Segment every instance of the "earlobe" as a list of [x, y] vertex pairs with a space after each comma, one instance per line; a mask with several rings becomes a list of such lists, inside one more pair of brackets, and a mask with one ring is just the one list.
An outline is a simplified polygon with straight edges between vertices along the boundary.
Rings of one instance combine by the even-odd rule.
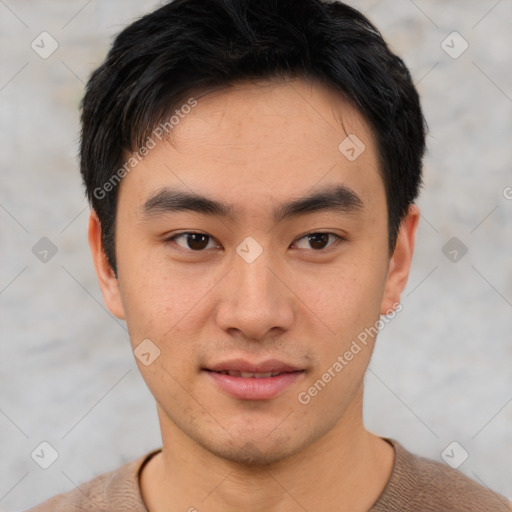
[[411, 204], [408, 211], [401, 224], [398, 234], [395, 249], [390, 261], [383, 298], [381, 304], [380, 315], [386, 315], [396, 308], [400, 301], [401, 295], [407, 283], [413, 255], [415, 242], [415, 237], [420, 216], [420, 212], [417, 205]]
[[102, 230], [100, 221], [95, 211], [91, 210], [89, 218], [88, 233], [88, 239], [94, 265], [99, 284], [101, 290], [107, 307], [112, 314], [120, 319], [124, 319], [125, 315], [120, 293], [118, 280], [112, 268], [109, 263], [104, 251], [102, 239]]

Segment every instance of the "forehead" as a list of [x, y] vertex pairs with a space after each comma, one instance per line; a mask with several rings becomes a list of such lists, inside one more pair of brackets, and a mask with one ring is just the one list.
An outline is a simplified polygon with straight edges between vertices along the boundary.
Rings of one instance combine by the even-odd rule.
[[192, 108], [177, 109], [168, 138], [163, 140], [152, 136], [155, 144], [134, 170], [126, 175], [121, 182], [121, 197], [127, 194], [140, 205], [159, 188], [166, 186], [189, 188], [191, 192], [212, 196], [222, 196], [228, 203], [241, 204], [249, 210], [256, 202], [260, 207], [311, 191], [316, 187], [335, 182], [347, 185], [364, 197], [373, 196], [373, 202], [384, 199], [384, 189], [378, 166], [378, 159], [372, 132], [362, 116], [337, 92], [321, 84], [301, 79], [240, 84], [195, 98], [197, 102]]

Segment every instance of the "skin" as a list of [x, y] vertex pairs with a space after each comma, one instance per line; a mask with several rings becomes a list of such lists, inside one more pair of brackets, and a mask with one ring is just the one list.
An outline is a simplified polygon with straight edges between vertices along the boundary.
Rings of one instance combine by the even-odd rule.
[[[365, 429], [362, 417], [363, 379], [376, 339], [370, 341], [308, 404], [301, 404], [296, 396], [309, 388], [348, 350], [354, 338], [398, 304], [409, 274], [420, 210], [412, 204], [402, 223], [393, 255], [388, 252], [387, 207], [374, 139], [367, 123], [336, 91], [317, 83], [297, 79], [256, 85], [247, 83], [205, 95], [174, 129], [169, 143], [160, 142], [120, 184], [115, 249], [119, 272], [117, 279], [104, 256], [99, 219], [92, 210], [89, 225], [89, 241], [102, 293], [110, 312], [127, 322], [133, 350], [146, 338], [160, 348], [160, 356], [147, 366], [137, 360], [141, 373], [156, 401], [162, 436], [162, 453], [150, 459], [139, 480], [144, 501], [151, 512], [187, 510], [229, 511], [370, 510], [390, 478], [395, 453], [388, 443]], [[256, 363], [271, 357], [306, 370], [291, 387], [268, 401], [237, 400], [221, 391], [201, 368], [237, 356]], [[350, 212], [335, 210], [319, 211], [274, 222], [271, 213], [276, 206], [328, 186], [345, 185], [358, 195], [364, 207]], [[165, 212], [144, 216], [142, 205], [162, 187], [175, 187], [233, 205], [237, 212], [233, 220], [191, 211]], [[349, 161], [337, 148], [349, 132], [357, 135], [366, 148], [355, 161]], [[236, 253], [237, 246], [249, 235], [264, 249], [260, 256], [250, 265]], [[165, 240], [187, 230], [212, 236], [203, 253], [191, 250], [186, 238]], [[314, 249], [305, 235], [314, 232], [338, 234], [320, 249]]]

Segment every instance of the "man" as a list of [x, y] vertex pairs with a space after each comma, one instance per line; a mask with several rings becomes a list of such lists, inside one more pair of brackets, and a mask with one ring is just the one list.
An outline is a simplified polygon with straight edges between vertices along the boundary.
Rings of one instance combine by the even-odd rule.
[[118, 36], [105, 62], [91, 77], [83, 103], [81, 169], [91, 206], [89, 241], [101, 289], [110, 312], [126, 321], [138, 366], [157, 403], [163, 447], [33, 509], [38, 512], [67, 510], [194, 511], [439, 511], [504, 511], [512, 509], [503, 498], [444, 465], [410, 454], [396, 440], [380, 438], [365, 429], [362, 418], [363, 380], [380, 327], [401, 309], [400, 300], [410, 268], [420, 210], [414, 203], [420, 187], [426, 131], [418, 96], [404, 63], [389, 50], [376, 28], [360, 13], [343, 4], [312, 0], [175, 0], [132, 24]]

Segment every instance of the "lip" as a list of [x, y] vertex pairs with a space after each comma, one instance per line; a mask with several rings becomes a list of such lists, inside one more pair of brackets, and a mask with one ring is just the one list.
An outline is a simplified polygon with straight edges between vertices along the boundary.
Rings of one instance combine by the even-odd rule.
[[276, 359], [271, 359], [265, 360], [259, 363], [252, 363], [242, 359], [233, 359], [221, 362], [220, 362], [205, 369], [216, 372], [227, 371], [235, 371], [255, 373], [282, 372], [291, 372], [301, 370], [301, 368], [290, 365]]
[[[268, 400], [274, 398], [304, 377], [304, 370], [275, 359], [266, 360], [259, 363], [252, 363], [242, 359], [233, 359], [215, 364], [202, 370], [213, 380], [216, 386], [222, 391], [235, 398], [242, 400]], [[223, 371], [232, 371], [254, 373], [279, 373], [278, 375], [269, 377], [244, 377], [219, 373]]]

